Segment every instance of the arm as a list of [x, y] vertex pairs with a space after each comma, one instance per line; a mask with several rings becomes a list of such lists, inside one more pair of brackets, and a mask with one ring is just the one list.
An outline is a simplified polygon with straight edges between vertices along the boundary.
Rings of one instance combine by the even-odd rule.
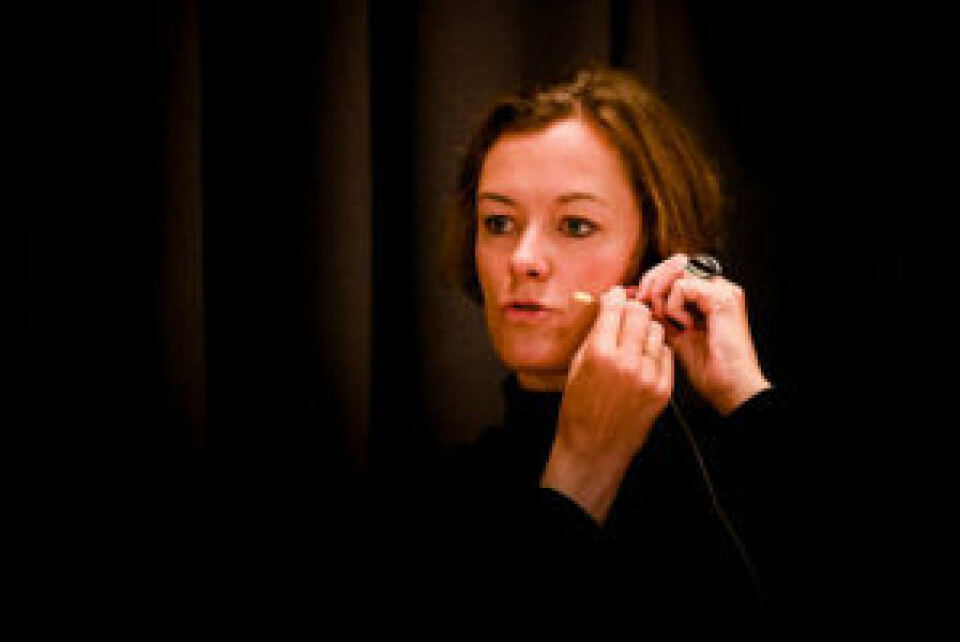
[[649, 308], [635, 300], [627, 300], [625, 289], [617, 287], [603, 295], [595, 324], [572, 360], [559, 417], [556, 437], [541, 480], [541, 487], [555, 490], [576, 503], [600, 525], [604, 522], [630, 462], [644, 442], [654, 422], [669, 400], [673, 385], [673, 355], [665, 340], [665, 329], [651, 318]]
[[686, 272], [687, 257], [678, 254], [645, 273], [637, 295], [649, 304], [656, 318], [662, 319], [669, 329], [667, 338], [694, 389], [719, 415], [704, 446], [706, 458], [711, 462], [718, 499], [739, 531], [762, 576], [777, 585], [787, 551], [795, 550], [789, 542], [797, 543], [797, 508], [798, 452], [800, 420], [797, 409], [788, 402], [782, 389], [773, 387], [761, 369], [749, 326], [745, 292], [737, 285], [721, 277], [699, 278]]
[[761, 370], [750, 333], [744, 292], [739, 286], [721, 278], [699, 279], [686, 272], [687, 256], [677, 254], [646, 273], [638, 286], [636, 300], [627, 301], [624, 288], [615, 288], [602, 297], [596, 323], [573, 360], [562, 404], [557, 436], [541, 484], [565, 494], [603, 524], [630, 461], [643, 444], [651, 426], [668, 401], [673, 388], [673, 353], [677, 357], [696, 390], [725, 417], [771, 385]]
[[804, 578], [819, 562], [814, 552], [818, 550], [816, 529], [826, 525], [828, 530], [833, 526], [814, 517], [814, 508], [809, 502], [809, 486], [824, 471], [805, 449], [803, 416], [792, 394], [780, 386], [765, 389], [752, 397], [715, 425], [704, 446], [707, 455], [714, 464], [714, 478], [721, 502], [736, 521], [740, 534], [762, 577], [768, 605], [778, 610], [802, 600], [802, 593], [797, 595], [798, 578]]

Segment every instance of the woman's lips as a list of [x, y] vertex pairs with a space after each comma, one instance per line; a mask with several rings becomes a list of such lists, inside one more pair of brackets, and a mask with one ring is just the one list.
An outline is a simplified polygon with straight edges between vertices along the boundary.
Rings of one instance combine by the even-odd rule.
[[556, 312], [556, 309], [545, 305], [535, 301], [513, 301], [503, 307], [505, 316], [509, 320], [514, 322], [525, 323], [538, 322], [548, 318]]

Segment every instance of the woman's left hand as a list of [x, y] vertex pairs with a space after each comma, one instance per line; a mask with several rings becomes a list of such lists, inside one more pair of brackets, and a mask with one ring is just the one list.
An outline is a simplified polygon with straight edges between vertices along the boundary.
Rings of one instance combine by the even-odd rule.
[[645, 273], [640, 282], [636, 297], [650, 307], [654, 318], [660, 320], [667, 329], [667, 341], [679, 360], [690, 382], [702, 397], [723, 415], [729, 414], [750, 398], [771, 385], [762, 372], [750, 332], [745, 294], [741, 287], [719, 276], [706, 279], [695, 276], [686, 270], [687, 256], [677, 253]]

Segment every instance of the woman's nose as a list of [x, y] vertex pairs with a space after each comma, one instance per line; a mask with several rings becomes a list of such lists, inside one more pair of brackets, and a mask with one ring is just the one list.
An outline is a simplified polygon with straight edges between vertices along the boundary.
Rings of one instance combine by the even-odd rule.
[[549, 273], [550, 267], [548, 256], [548, 249], [538, 231], [534, 229], [529, 229], [524, 232], [514, 250], [511, 260], [511, 268], [515, 276], [538, 279], [543, 278]]

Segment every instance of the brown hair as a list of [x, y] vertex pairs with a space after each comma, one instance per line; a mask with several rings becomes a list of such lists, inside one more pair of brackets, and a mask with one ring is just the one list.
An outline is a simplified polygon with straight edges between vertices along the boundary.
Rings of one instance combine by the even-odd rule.
[[482, 301], [474, 254], [474, 246], [477, 232], [476, 199], [481, 169], [487, 153], [499, 137], [507, 133], [537, 131], [565, 118], [580, 117], [595, 125], [619, 151], [628, 169], [641, 210], [641, 259], [639, 275], [660, 261], [677, 252], [710, 252], [719, 250], [721, 199], [717, 176], [688, 132], [671, 113], [665, 104], [628, 72], [597, 66], [577, 72], [568, 79], [527, 92], [505, 96], [493, 104], [470, 140], [460, 165], [454, 202], [447, 212], [440, 256], [446, 276], [477, 302]]

